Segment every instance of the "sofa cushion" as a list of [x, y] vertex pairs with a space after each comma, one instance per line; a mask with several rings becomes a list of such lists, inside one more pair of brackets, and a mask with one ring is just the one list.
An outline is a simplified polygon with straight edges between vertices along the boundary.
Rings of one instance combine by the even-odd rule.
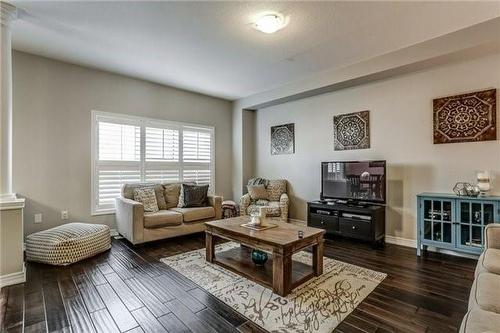
[[167, 209], [164, 194], [164, 190], [162, 184], [146, 183], [135, 183], [131, 184], [123, 184], [121, 193], [123, 197], [129, 199], [134, 200], [134, 189], [140, 188], [153, 187], [155, 192], [158, 207], [161, 211], [163, 209]]
[[184, 222], [192, 222], [200, 220], [207, 219], [215, 217], [215, 211], [213, 207], [209, 206], [207, 207], [203, 207], [181, 208], [174, 208], [170, 209], [170, 211], [174, 211], [182, 214]]
[[482, 265], [485, 270], [492, 273], [500, 275], [500, 250], [498, 249], [494, 249], [490, 248], [485, 250], [483, 255], [482, 256], [482, 261], [478, 261], [478, 265]]
[[500, 276], [498, 275], [486, 272], [482, 272], [477, 278], [475, 282], [475, 291], [473, 288], [471, 292], [474, 292], [477, 305], [483, 310], [494, 312], [500, 314]]
[[144, 212], [144, 228], [155, 228], [175, 226], [181, 225], [183, 221], [183, 217], [180, 213], [169, 210], [161, 210], [157, 212]]
[[475, 270], [474, 277], [476, 279], [480, 273], [485, 272], [486, 270], [483, 265], [484, 255], [485, 255], [485, 251], [483, 251], [479, 257], [478, 260]]
[[163, 185], [164, 189], [164, 195], [166, 203], [166, 209], [173, 208], [178, 206], [181, 187], [181, 183], [174, 183], [172, 184], [165, 184]]
[[465, 316], [462, 322], [459, 333], [476, 333], [497, 332], [500, 325], [500, 315], [493, 312], [489, 312], [476, 308], [469, 311]]
[[271, 201], [279, 201], [282, 194], [287, 192], [287, 185], [286, 180], [282, 179], [278, 180], [270, 180], [268, 185], [267, 186], [267, 190], [270, 202]]

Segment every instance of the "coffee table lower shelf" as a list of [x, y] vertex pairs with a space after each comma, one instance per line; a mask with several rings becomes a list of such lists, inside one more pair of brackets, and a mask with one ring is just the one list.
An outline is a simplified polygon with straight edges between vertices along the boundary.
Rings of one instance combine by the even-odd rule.
[[[217, 264], [223, 267], [262, 285], [273, 289], [273, 259], [271, 254], [268, 260], [263, 266], [258, 266], [254, 264], [251, 258], [251, 249], [245, 246], [240, 246], [229, 250], [215, 253], [213, 263]], [[290, 291], [315, 276], [315, 273], [312, 266], [296, 261], [292, 261], [291, 284]]]

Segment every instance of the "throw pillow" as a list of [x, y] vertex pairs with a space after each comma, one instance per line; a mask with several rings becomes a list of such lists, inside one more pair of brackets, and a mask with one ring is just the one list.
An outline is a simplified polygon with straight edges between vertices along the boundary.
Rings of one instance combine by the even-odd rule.
[[248, 185], [247, 188], [249, 194], [252, 200], [256, 200], [263, 199], [268, 200], [268, 193], [264, 185]]
[[148, 187], [150, 188], [138, 188], [134, 189], [134, 200], [139, 202], [143, 204], [145, 213], [146, 212], [155, 212], [159, 211], [154, 188]]
[[164, 189], [162, 185], [160, 184], [156, 184], [155, 186], [154, 184], [154, 189], [156, 197], [158, 208], [160, 210], [166, 210], [167, 208], [166, 199], [164, 195]]
[[182, 184], [181, 192], [180, 194], [178, 207], [182, 208], [197, 207], [202, 207], [206, 206], [207, 202], [207, 198], [208, 190], [209, 185], [198, 185]]
[[180, 194], [181, 186], [182, 185], [178, 183], [174, 183], [172, 184], [164, 184], [164, 196], [166, 201], [166, 205], [167, 209], [178, 207]]

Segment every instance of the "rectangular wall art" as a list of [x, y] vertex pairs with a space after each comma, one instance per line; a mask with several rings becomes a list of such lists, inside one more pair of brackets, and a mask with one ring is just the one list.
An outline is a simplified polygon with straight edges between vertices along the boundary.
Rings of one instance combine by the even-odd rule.
[[369, 111], [358, 112], [338, 115], [333, 117], [334, 129], [334, 150], [342, 150], [365, 149], [370, 148], [370, 134], [369, 115]]
[[271, 126], [271, 155], [291, 154], [295, 153], [295, 140], [294, 123], [293, 123], [283, 125], [275, 126]]
[[434, 144], [496, 140], [497, 136], [496, 123], [496, 88], [487, 90], [452, 96], [435, 99], [433, 101], [433, 122]]

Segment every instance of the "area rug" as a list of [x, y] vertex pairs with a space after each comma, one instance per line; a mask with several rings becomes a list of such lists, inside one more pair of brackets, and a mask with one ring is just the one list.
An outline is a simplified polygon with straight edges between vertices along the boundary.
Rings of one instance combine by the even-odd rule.
[[[160, 260], [204, 289], [262, 328], [270, 332], [290, 332], [297, 333], [301, 332], [329, 333], [373, 291], [378, 284], [382, 282], [386, 274], [378, 272], [332, 259], [324, 257], [324, 274], [308, 281], [295, 289], [286, 297], [282, 297], [274, 293], [269, 289], [221, 267], [205, 261], [205, 248], [161, 259]], [[311, 264], [312, 254], [302, 251], [293, 255], [293, 260]], [[216, 246], [216, 252], [229, 250], [240, 245], [233, 243], [225, 243]]]

